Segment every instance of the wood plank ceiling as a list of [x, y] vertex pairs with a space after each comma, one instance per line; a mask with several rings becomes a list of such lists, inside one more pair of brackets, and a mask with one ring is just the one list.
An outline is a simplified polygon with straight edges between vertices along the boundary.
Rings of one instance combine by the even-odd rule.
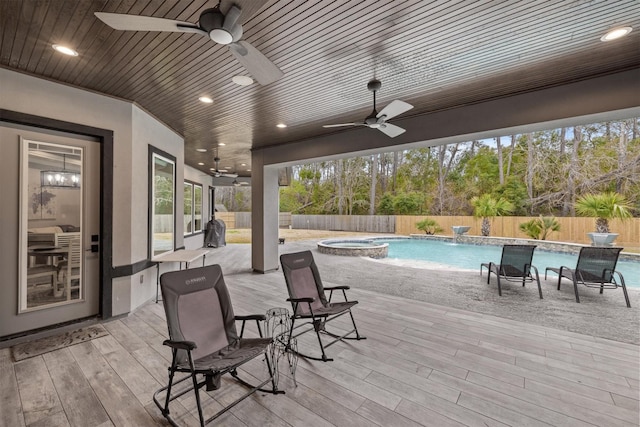
[[[238, 86], [230, 81], [233, 75], [248, 75], [226, 48], [198, 34], [115, 31], [93, 16], [96, 11], [123, 13], [168, 18], [196, 23], [202, 10], [216, 5], [214, 0], [0, 0], [1, 33], [0, 66], [133, 101], [185, 137], [185, 163], [209, 173], [216, 152], [222, 159], [220, 166], [250, 176], [250, 148], [302, 140], [339, 129], [322, 129], [321, 124], [361, 121], [371, 110], [372, 97], [365, 85], [373, 76], [383, 81], [377, 104], [381, 107], [394, 99], [403, 99], [416, 107], [406, 115], [415, 115], [575, 81], [640, 66], [640, 3], [636, 0], [602, 1], [431, 1], [349, 0], [270, 1], [244, 24], [244, 38], [260, 50], [286, 74], [283, 78], [269, 85]], [[608, 29], [618, 26], [634, 26], [631, 35], [616, 41], [604, 43], [599, 39]], [[67, 57], [52, 50], [53, 43], [68, 45], [79, 51], [79, 57]], [[204, 94], [215, 100], [208, 106], [197, 101]], [[287, 123], [287, 129], [275, 128], [276, 123]], [[198, 153], [196, 148], [207, 148], [208, 153]]]

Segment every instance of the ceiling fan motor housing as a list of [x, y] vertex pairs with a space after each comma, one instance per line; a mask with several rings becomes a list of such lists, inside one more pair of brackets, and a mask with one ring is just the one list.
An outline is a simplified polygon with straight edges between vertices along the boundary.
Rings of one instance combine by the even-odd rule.
[[224, 28], [224, 23], [225, 17], [217, 7], [204, 10], [200, 16], [199, 24], [202, 29], [209, 33], [209, 37], [215, 42], [221, 44], [229, 44], [238, 41], [242, 36], [242, 26], [236, 23], [230, 29]]

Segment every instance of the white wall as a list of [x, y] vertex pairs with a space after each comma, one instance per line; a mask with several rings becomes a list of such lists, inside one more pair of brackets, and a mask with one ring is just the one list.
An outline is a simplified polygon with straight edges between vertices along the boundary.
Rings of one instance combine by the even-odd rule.
[[[113, 215], [113, 266], [133, 264], [147, 258], [147, 190], [148, 143], [176, 157], [177, 182], [181, 183], [183, 178], [184, 144], [181, 137], [134, 104], [121, 100], [65, 85], [0, 68], [0, 108], [114, 131], [114, 157], [113, 174], [114, 178]], [[144, 279], [142, 285], [138, 274], [128, 278], [119, 278], [113, 282], [113, 315], [128, 312], [155, 295], [155, 275], [142, 272]], [[181, 207], [182, 199], [182, 189], [179, 184], [176, 203]], [[182, 244], [182, 225], [178, 231], [178, 245]]]

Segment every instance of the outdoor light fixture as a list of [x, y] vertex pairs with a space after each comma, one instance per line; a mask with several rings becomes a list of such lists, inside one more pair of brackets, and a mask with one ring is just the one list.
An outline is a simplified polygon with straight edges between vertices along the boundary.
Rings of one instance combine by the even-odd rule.
[[43, 170], [40, 172], [41, 178], [41, 187], [60, 188], [80, 189], [81, 181], [80, 173], [66, 170], [66, 155], [63, 155], [63, 166], [62, 170]]
[[280, 123], [276, 125], [276, 127], [281, 128], [286, 128], [287, 126], [287, 125], [283, 123]]
[[52, 44], [53, 49], [63, 54], [70, 56], [78, 56], [78, 52], [73, 49], [66, 46], [54, 44], [53, 46]]
[[238, 75], [232, 77], [232, 81], [236, 84], [242, 86], [247, 86], [253, 84], [254, 80], [251, 77], [247, 76]]
[[198, 98], [202, 103], [209, 104], [213, 103], [213, 99], [209, 97], [205, 96], [202, 96]]
[[632, 27], [624, 26], [626, 27], [621, 27], [610, 30], [600, 38], [601, 41], [609, 41], [617, 39], [625, 36], [631, 32], [632, 31]]

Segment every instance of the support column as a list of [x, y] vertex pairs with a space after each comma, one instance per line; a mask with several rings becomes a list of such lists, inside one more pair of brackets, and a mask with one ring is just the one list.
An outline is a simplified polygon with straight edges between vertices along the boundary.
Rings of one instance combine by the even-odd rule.
[[252, 270], [262, 273], [278, 269], [279, 265], [278, 254], [279, 201], [278, 168], [264, 165], [262, 151], [253, 151], [251, 172], [252, 176], [252, 249]]

